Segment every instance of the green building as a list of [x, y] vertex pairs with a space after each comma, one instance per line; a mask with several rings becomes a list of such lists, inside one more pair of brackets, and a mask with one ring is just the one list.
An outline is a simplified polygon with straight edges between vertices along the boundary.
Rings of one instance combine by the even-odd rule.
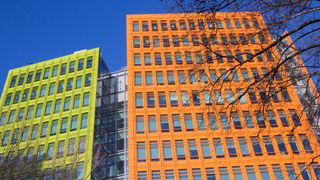
[[[107, 70], [100, 55], [100, 48], [79, 51], [72, 54], [10, 70], [2, 93], [0, 104], [0, 133], [1, 145], [0, 150], [1, 158], [1, 174], [2, 178], [32, 179], [50, 179], [51, 174], [55, 174], [54, 178], [61, 177], [65, 177], [81, 179], [90, 179], [92, 166], [95, 112], [96, 102], [97, 82], [99, 70]], [[52, 173], [53, 170], [57, 172]]]

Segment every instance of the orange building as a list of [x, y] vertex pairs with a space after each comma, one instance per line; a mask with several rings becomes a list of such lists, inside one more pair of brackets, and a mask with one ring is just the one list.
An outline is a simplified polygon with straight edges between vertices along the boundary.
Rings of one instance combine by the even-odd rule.
[[[282, 78], [286, 78], [285, 71], [274, 76], [275, 93], [267, 97], [263, 83], [250, 88], [244, 96], [236, 98], [244, 92], [243, 88], [258, 79], [273, 66], [278, 54], [273, 48], [265, 52], [259, 53], [262, 47], [267, 47], [271, 40], [270, 34], [258, 32], [266, 27], [262, 18], [259, 13], [238, 12], [234, 13], [216, 13], [213, 20], [206, 15], [201, 16], [193, 14], [167, 14], [127, 15], [127, 46], [128, 94], [128, 175], [129, 179], [286, 179], [315, 179], [320, 177], [319, 164], [319, 159], [312, 159], [320, 155], [319, 145], [305, 114], [300, 112], [303, 106], [294, 87], [285, 88], [281, 86]], [[235, 64], [244, 61], [250, 61], [228, 74]], [[261, 101], [267, 102], [265, 106], [261, 107]], [[233, 103], [235, 99], [239, 101], [231, 106], [226, 106]], [[252, 54], [260, 54], [251, 59]], [[295, 60], [301, 63], [301, 58]]]

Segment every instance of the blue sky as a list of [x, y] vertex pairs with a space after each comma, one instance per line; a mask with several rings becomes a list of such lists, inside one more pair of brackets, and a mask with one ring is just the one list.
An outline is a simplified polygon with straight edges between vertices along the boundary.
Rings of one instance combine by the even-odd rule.
[[168, 5], [158, 0], [1, 0], [0, 7], [0, 51], [1, 55], [0, 78], [0, 87], [1, 93], [7, 74], [8, 70], [14, 68], [37, 62], [69, 54], [78, 50], [99, 47], [103, 49], [103, 56], [110, 70], [114, 71], [126, 65], [126, 14], [161, 13], [165, 13], [169, 12]]

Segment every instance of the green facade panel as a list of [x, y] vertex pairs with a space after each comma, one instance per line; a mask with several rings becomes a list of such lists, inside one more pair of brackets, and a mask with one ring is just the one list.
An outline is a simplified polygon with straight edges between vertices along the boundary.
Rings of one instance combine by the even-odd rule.
[[[80, 51], [69, 55], [14, 69], [10, 70], [2, 93], [0, 104], [0, 153], [2, 161], [10, 161], [10, 156], [17, 157], [11, 164], [15, 163], [21, 159], [26, 166], [35, 163], [38, 168], [35, 173], [40, 177], [44, 176], [53, 170], [57, 171], [57, 175], [64, 173], [65, 176], [71, 176], [79, 178], [90, 179], [92, 160], [94, 132], [95, 107], [96, 101], [97, 83], [100, 54], [100, 48]], [[13, 175], [13, 171], [8, 170], [1, 176], [8, 176]], [[24, 173], [23, 167], [20, 173]]]

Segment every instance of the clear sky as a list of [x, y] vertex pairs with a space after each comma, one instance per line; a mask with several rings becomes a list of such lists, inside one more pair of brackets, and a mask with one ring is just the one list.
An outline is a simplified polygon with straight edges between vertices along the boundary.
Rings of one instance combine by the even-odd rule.
[[0, 5], [0, 63], [0, 91], [2, 91], [8, 70], [14, 68], [69, 54], [78, 50], [98, 47], [102, 48], [103, 56], [110, 70], [114, 71], [126, 65], [126, 14], [163, 13], [171, 12], [167, 5], [159, 0], [1, 0]]

